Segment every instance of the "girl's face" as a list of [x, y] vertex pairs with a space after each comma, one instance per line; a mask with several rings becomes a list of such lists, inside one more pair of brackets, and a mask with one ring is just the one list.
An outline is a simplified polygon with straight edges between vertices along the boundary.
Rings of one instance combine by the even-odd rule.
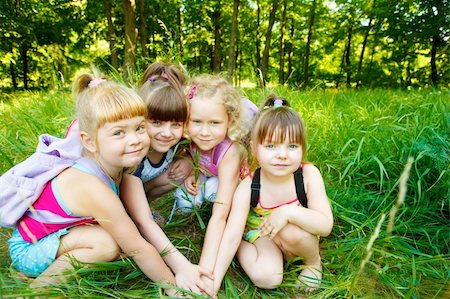
[[178, 143], [181, 138], [183, 133], [184, 125], [182, 122], [170, 121], [162, 121], [150, 119], [147, 122], [147, 132], [150, 139], [150, 148], [155, 151], [162, 154], [168, 152], [171, 147]]
[[281, 140], [277, 141], [268, 139], [257, 145], [256, 152], [256, 156], [261, 168], [267, 173], [277, 177], [289, 175], [296, 171], [300, 167], [302, 160], [302, 149], [301, 144], [290, 142], [287, 133], [285, 140]]
[[191, 102], [190, 118], [188, 125], [188, 133], [191, 139], [201, 151], [206, 152], [212, 150], [215, 146], [219, 144], [226, 138], [228, 129], [230, 122], [225, 106], [216, 98], [211, 98], [207, 99], [201, 98], [194, 98]]
[[138, 165], [142, 160], [148, 151], [150, 142], [146, 129], [146, 122], [144, 117], [133, 117], [135, 118], [125, 119], [115, 122], [109, 122], [102, 126], [98, 129], [96, 146], [96, 157], [101, 165], [110, 175], [114, 175], [118, 171], [122, 171], [124, 167], [132, 167]]

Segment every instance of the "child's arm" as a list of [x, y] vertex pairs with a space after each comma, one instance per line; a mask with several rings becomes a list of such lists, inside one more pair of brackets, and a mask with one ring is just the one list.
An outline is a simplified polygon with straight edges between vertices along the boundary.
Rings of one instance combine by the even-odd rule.
[[278, 208], [268, 217], [267, 217], [262, 225], [262, 236], [268, 235], [272, 237], [276, 235], [288, 222], [296, 225], [314, 235], [326, 236], [330, 234], [333, 224], [333, 217], [330, 204], [326, 192], [322, 177], [317, 167], [311, 164], [305, 164], [303, 168], [303, 174], [306, 193], [308, 200], [308, 208], [297, 206], [288, 205]]
[[168, 171], [167, 169], [168, 174], [168, 178], [172, 181], [176, 182], [176, 183], [180, 184], [188, 177], [191, 172], [193, 168], [192, 163], [188, 158], [184, 157], [180, 157], [173, 160], [173, 161], [169, 166]]
[[149, 199], [154, 199], [168, 192], [184, 182], [185, 180], [190, 174], [192, 170], [192, 162], [185, 158], [178, 158], [172, 161], [167, 170], [159, 176], [144, 184], [145, 191]]
[[141, 180], [135, 176], [129, 175], [124, 175], [121, 184], [121, 199], [130, 216], [136, 224], [143, 237], [151, 243], [159, 252], [166, 263], [175, 274], [176, 282], [179, 287], [190, 290], [196, 293], [200, 293], [200, 290], [205, 291], [209, 296], [213, 295], [212, 290], [207, 290], [206, 286], [201, 279], [201, 275], [213, 276], [205, 272], [198, 266], [191, 264], [177, 249], [170, 241], [159, 226], [154, 221], [143, 188]]
[[[57, 183], [61, 196], [64, 200], [64, 203], [73, 214], [80, 216], [90, 216], [95, 218], [101, 227], [111, 235], [125, 254], [133, 259], [145, 275], [155, 282], [175, 284], [175, 278], [155, 248], [143, 238], [135, 225], [128, 215], [121, 201], [110, 187], [98, 178], [83, 172], [73, 169], [69, 169], [58, 176]], [[174, 295], [174, 291], [169, 289], [168, 292]]]
[[214, 270], [214, 292], [217, 293], [220, 288], [223, 278], [238, 248], [241, 241], [250, 207], [251, 179], [248, 177], [242, 181], [237, 188], [234, 195], [230, 213], [227, 222], [219, 248], [219, 252]]
[[203, 248], [200, 261], [200, 265], [209, 271], [213, 271], [214, 269], [219, 247], [225, 227], [227, 219], [230, 209], [233, 195], [239, 182], [239, 173], [241, 158], [240, 159], [242, 150], [240, 145], [234, 143], [229, 149], [223, 158], [219, 166], [219, 174], [218, 178], [219, 182], [218, 189], [212, 211], [211, 217], [207, 226]]

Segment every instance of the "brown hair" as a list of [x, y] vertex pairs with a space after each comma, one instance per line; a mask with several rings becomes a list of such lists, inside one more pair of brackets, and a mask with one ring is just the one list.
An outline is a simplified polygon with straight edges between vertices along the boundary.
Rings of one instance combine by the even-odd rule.
[[256, 145], [261, 144], [264, 142], [270, 142], [279, 143], [283, 142], [287, 136], [290, 142], [297, 143], [301, 145], [303, 153], [302, 161], [306, 156], [307, 143], [306, 138], [306, 130], [304, 122], [298, 113], [290, 107], [288, 101], [283, 98], [278, 97], [274, 94], [270, 94], [263, 101], [260, 111], [256, 117], [256, 121], [252, 131], [251, 136], [253, 154], [255, 154]]
[[148, 110], [148, 119], [164, 121], [173, 121], [186, 123], [188, 119], [188, 104], [185, 96], [181, 90], [177, 86], [173, 86], [168, 82], [155, 83], [151, 88], [144, 88], [139, 91], [139, 93], [146, 105]]
[[180, 88], [186, 84], [187, 78], [185, 71], [180, 67], [172, 63], [159, 61], [160, 62], [155, 62], [149, 65], [145, 71], [141, 79], [138, 83], [138, 87], [140, 88], [148, 82], [152, 83], [153, 82], [163, 81], [167, 81], [174, 86], [178, 85]]

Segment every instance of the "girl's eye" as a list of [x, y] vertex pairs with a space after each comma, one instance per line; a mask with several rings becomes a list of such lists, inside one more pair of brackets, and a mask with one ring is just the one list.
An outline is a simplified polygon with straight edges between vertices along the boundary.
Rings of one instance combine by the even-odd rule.
[[298, 144], [290, 144], [289, 146], [289, 150], [290, 149], [294, 150], [300, 147], [299, 146]]
[[151, 124], [152, 122], [152, 125], [157, 126], [161, 125], [161, 121], [157, 120], [152, 120]]
[[119, 131], [115, 131], [114, 134], [114, 136], [123, 136], [125, 134], [124, 131], [120, 130]]
[[182, 127], [182, 123], [180, 122], [175, 122], [177, 123], [173, 123], [172, 125], [175, 129], [176, 128]]
[[201, 121], [197, 119], [193, 119], [193, 120], [190, 121], [197, 124], [202, 122]]
[[146, 130], [145, 125], [141, 125], [137, 127], [136, 131], [139, 132], [146, 132]]
[[275, 148], [275, 145], [273, 144], [267, 144], [264, 146], [268, 149], [271, 149]]

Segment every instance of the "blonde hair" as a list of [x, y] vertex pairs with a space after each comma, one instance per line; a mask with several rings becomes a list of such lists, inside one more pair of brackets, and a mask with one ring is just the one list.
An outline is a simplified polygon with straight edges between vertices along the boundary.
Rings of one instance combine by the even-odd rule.
[[265, 142], [283, 143], [287, 136], [289, 142], [301, 144], [303, 153], [302, 157], [303, 163], [306, 156], [307, 143], [306, 138], [306, 128], [303, 120], [297, 112], [291, 108], [288, 101], [283, 98], [278, 97], [274, 94], [271, 94], [264, 99], [258, 114], [251, 134], [252, 150], [254, 158], [256, 146]]
[[188, 97], [191, 101], [196, 98], [209, 99], [214, 98], [221, 102], [224, 106], [231, 122], [229, 129], [228, 127], [227, 137], [233, 141], [241, 141], [247, 131], [244, 126], [242, 109], [244, 109], [241, 102], [242, 96], [231, 84], [222, 77], [215, 75], [210, 75], [205, 74], [194, 77], [189, 84]]
[[73, 83], [73, 95], [76, 100], [76, 108], [80, 131], [86, 131], [96, 142], [98, 129], [102, 126], [107, 123], [140, 116], [146, 117], [147, 113], [147, 109], [141, 98], [131, 89], [117, 83], [108, 80], [103, 76], [97, 73], [93, 74], [82, 74], [77, 76]]

